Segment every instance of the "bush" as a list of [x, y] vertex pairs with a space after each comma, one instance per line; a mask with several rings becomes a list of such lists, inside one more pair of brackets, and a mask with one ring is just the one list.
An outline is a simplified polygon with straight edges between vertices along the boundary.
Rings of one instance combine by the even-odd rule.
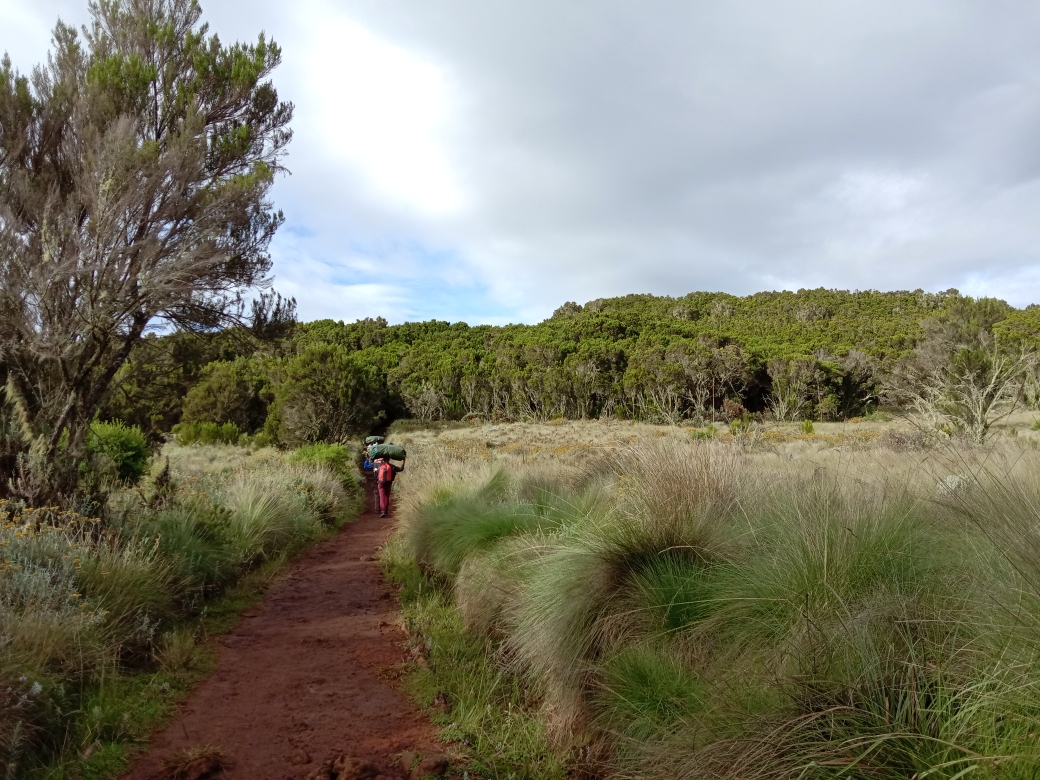
[[340, 478], [345, 488], [352, 490], [358, 489], [360, 483], [358, 474], [357, 461], [357, 456], [348, 446], [341, 444], [329, 444], [320, 443], [299, 447], [291, 456], [292, 462], [304, 465], [328, 468]]
[[702, 429], [692, 430], [691, 435], [694, 440], [710, 440], [719, 432], [715, 425], [710, 423]]
[[731, 423], [742, 419], [749, 414], [747, 410], [738, 400], [726, 398], [723, 403], [722, 414], [724, 420]]
[[340, 442], [353, 435], [370, 430], [385, 406], [386, 393], [385, 382], [377, 365], [339, 345], [320, 345], [309, 347], [281, 367], [274, 383], [275, 400], [265, 424], [265, 432], [290, 446], [324, 442]]
[[255, 431], [263, 426], [267, 412], [267, 405], [263, 397], [266, 381], [257, 362], [248, 359], [240, 358], [233, 361], [219, 361], [211, 363], [203, 370], [201, 380], [187, 394], [184, 400], [182, 423], [233, 423], [242, 431]]
[[[121, 491], [110, 498], [104, 531], [96, 520], [66, 510], [26, 508], [22, 503], [0, 499], [0, 777], [102, 777], [80, 763], [83, 749], [94, 745], [97, 753], [122, 754], [126, 741], [140, 742], [155, 726], [157, 701], [165, 710], [173, 699], [156, 691], [187, 684], [187, 675], [200, 658], [194, 646], [194, 630], [207, 602], [263, 561], [282, 559], [320, 536], [328, 523], [353, 507], [338, 481], [327, 469], [288, 463], [280, 455], [246, 457], [242, 451], [214, 447], [215, 460], [185, 476], [162, 510], [149, 507], [138, 491]], [[201, 448], [179, 452], [172, 446], [173, 471], [191, 459], [200, 464], [207, 453]], [[117, 776], [124, 766], [117, 760], [105, 776]], [[103, 437], [109, 428], [97, 426]]]
[[119, 481], [129, 484], [136, 484], [146, 471], [149, 459], [149, 452], [145, 436], [138, 427], [125, 425], [121, 420], [112, 422], [95, 422], [91, 427], [87, 440], [87, 451], [90, 458], [88, 468], [104, 471]]
[[216, 444], [238, 444], [242, 436], [238, 426], [230, 422], [220, 424], [209, 422], [186, 422], [175, 425], [173, 429], [177, 443], [185, 446], [195, 444], [207, 445]]

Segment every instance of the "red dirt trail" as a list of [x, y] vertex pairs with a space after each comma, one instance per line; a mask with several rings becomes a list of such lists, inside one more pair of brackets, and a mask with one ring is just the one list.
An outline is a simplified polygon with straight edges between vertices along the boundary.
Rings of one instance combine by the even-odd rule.
[[[444, 751], [436, 738], [436, 729], [386, 678], [385, 670], [407, 659], [401, 643], [405, 636], [397, 621], [395, 593], [383, 578], [376, 557], [393, 524], [368, 511], [331, 538], [322, 541], [294, 562], [288, 574], [273, 585], [262, 603], [246, 611], [238, 626], [219, 639], [218, 669], [189, 695], [175, 719], [151, 740], [150, 746], [123, 780], [152, 780], [170, 775], [163, 762], [176, 752], [207, 746], [219, 747], [226, 765], [222, 772], [196, 773], [196, 777], [218, 777], [230, 780], [302, 780], [309, 777], [331, 777], [320, 769], [324, 761], [345, 755], [377, 765], [387, 777], [396, 777], [395, 756], [406, 750], [428, 755]], [[332, 779], [347, 775], [333, 770]]]

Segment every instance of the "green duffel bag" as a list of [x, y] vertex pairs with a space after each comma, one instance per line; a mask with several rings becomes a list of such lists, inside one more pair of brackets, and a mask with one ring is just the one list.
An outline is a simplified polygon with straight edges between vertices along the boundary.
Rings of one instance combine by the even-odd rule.
[[368, 436], [364, 441], [364, 445], [367, 446], [375, 444], [380, 444], [385, 442], [385, 437], [381, 436], [374, 435], [372, 436]]
[[405, 448], [399, 445], [388, 443], [380, 443], [371, 447], [369, 451], [370, 458], [374, 460], [380, 458], [402, 461], [406, 458], [406, 452]]

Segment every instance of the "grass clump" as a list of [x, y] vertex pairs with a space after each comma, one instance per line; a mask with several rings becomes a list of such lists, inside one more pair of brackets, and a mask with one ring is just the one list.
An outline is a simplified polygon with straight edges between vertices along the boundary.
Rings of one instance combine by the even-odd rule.
[[621, 748], [653, 741], [662, 734], [676, 729], [696, 716], [707, 694], [705, 684], [686, 668], [669, 646], [633, 645], [621, 649], [603, 662], [601, 678], [593, 695], [598, 728], [621, 737]]
[[412, 653], [424, 661], [405, 679], [405, 687], [428, 709], [434, 722], [441, 726], [441, 739], [452, 742], [471, 757], [470, 776], [539, 778], [561, 780], [565, 777], [565, 761], [551, 748], [545, 725], [532, 714], [532, 703], [521, 679], [496, 663], [494, 641], [464, 628], [462, 617], [449, 593], [428, 577], [407, 552], [402, 539], [392, 540], [383, 551], [383, 566], [389, 578], [401, 585], [402, 610]]
[[[493, 546], [504, 539], [521, 534], [528, 534], [557, 527], [561, 521], [561, 508], [552, 501], [552, 494], [543, 486], [531, 483], [511, 484], [503, 472], [496, 472], [469, 494], [445, 496], [431, 504], [424, 512], [423, 521], [410, 526], [405, 538], [411, 555], [425, 567], [440, 575], [455, 576], [466, 559]], [[510, 494], [515, 500], [502, 501]], [[519, 495], [518, 490], [530, 495]]]
[[344, 444], [335, 444], [319, 443], [303, 446], [294, 451], [291, 457], [293, 463], [309, 466], [315, 466], [325, 468], [336, 474], [340, 479], [345, 490], [354, 495], [360, 494], [361, 486], [358, 469], [359, 453]]
[[[460, 481], [450, 469], [416, 480], [392, 548], [415, 641], [429, 661], [420, 676], [427, 701], [441, 700], [445, 718], [454, 723], [479, 703], [497, 715], [520, 707], [517, 730], [541, 736], [533, 751], [549, 751], [564, 769], [618, 778], [964, 777], [979, 773], [1012, 779], [1040, 776], [1040, 666], [1035, 651], [1040, 610], [1040, 484], [1031, 450], [1004, 462], [914, 462], [914, 453], [856, 452], [814, 462], [763, 458], [723, 443], [674, 439], [628, 449], [584, 469], [560, 469], [560, 478], [529, 495], [520, 487], [546, 472], [539, 466], [502, 471], [489, 464], [480, 483]], [[974, 473], [956, 493], [936, 491], [948, 478], [934, 471]], [[517, 776], [544, 776], [521, 756], [507, 763]], [[486, 739], [470, 744], [478, 760], [495, 753]], [[478, 685], [476, 679], [494, 679], [501, 688]]]

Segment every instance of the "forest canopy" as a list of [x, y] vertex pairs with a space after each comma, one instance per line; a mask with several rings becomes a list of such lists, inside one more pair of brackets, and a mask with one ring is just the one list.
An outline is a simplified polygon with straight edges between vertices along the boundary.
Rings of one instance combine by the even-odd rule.
[[404, 416], [425, 421], [472, 418], [517, 420], [612, 417], [664, 422], [729, 420], [753, 414], [775, 419], [838, 420], [860, 415], [886, 399], [887, 378], [918, 355], [931, 332], [948, 334], [929, 354], [966, 348], [962, 342], [983, 336], [998, 349], [1033, 352], [1040, 338], [1040, 309], [1018, 310], [997, 299], [973, 299], [957, 293], [846, 291], [818, 289], [739, 296], [697, 292], [679, 298], [635, 295], [562, 305], [549, 319], [534, 325], [480, 326], [434, 321], [390, 325], [382, 318], [345, 322], [322, 320], [301, 324], [273, 339], [259, 339], [241, 329], [145, 338], [117, 379], [117, 389], [102, 416], [138, 425], [155, 439], [178, 423], [234, 423], [242, 433], [261, 434], [273, 444], [342, 439]]

